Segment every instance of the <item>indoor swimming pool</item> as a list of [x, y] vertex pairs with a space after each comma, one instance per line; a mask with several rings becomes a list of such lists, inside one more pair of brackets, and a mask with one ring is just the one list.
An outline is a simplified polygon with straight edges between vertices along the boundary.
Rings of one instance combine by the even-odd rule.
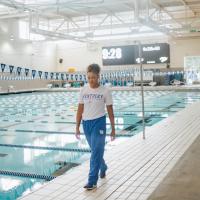
[[[90, 150], [84, 137], [82, 127], [81, 128], [81, 140], [79, 141], [74, 137], [76, 112], [77, 108], [78, 92], [40, 92], [16, 94], [4, 95], [0, 95], [0, 189], [0, 200], [13, 200], [26, 193], [41, 186], [46, 181], [51, 180], [60, 174], [80, 164], [89, 158]], [[106, 149], [109, 149], [118, 144], [128, 139], [138, 133], [142, 130], [141, 96], [139, 91], [113, 91], [114, 108], [116, 128], [116, 140], [111, 144], [109, 134], [111, 127], [107, 118], [107, 142]], [[186, 105], [193, 103], [200, 100], [200, 93], [196, 92], [153, 91], [145, 91], [145, 122], [146, 126], [151, 126], [161, 120], [186, 107]]]

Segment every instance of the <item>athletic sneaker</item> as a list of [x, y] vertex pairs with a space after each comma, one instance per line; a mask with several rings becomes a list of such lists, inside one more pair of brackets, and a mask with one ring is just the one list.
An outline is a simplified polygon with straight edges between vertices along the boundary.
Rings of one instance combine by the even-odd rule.
[[96, 188], [98, 186], [94, 184], [87, 184], [83, 187], [87, 190], [92, 190]]
[[102, 179], [106, 177], [106, 172], [108, 168], [107, 165], [104, 171], [100, 171], [100, 178], [102, 178]]
[[100, 178], [102, 178], [102, 179], [106, 177], [106, 170], [101, 172], [100, 173]]

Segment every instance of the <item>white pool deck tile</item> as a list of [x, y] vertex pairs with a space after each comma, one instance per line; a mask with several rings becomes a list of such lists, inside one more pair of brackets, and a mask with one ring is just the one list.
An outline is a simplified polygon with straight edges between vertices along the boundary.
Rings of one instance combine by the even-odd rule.
[[188, 106], [183, 110], [146, 129], [146, 140], [142, 140], [142, 134], [139, 134], [105, 152], [105, 159], [109, 167], [106, 179], [99, 180], [97, 189], [93, 191], [85, 191], [83, 187], [87, 180], [89, 165], [89, 160], [80, 166], [75, 168], [47, 183], [37, 190], [25, 196], [20, 198], [20, 200], [36, 200], [40, 199], [45, 200], [94, 200], [112, 200], [116, 199], [131, 200], [146, 200], [168, 173], [174, 166], [179, 159], [194, 141], [200, 133], [200, 102], [198, 102]]

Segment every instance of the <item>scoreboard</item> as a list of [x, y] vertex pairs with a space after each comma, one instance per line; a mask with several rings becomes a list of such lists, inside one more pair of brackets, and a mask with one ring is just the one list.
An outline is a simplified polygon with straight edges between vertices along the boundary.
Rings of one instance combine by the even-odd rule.
[[[102, 49], [102, 53], [103, 65], [127, 65], [136, 64], [140, 63], [139, 53], [139, 49], [138, 45], [130, 45], [126, 46], [121, 46], [103, 47]], [[170, 49], [169, 44], [165, 43], [158, 43], [154, 44], [143, 44], [141, 45], [142, 53], [142, 62], [145, 64], [155, 64], [166, 63], [170, 63]]]

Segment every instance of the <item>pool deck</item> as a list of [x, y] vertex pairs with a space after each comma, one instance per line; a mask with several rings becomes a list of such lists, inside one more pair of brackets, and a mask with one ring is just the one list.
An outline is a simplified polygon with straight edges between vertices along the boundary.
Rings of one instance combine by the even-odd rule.
[[[193, 85], [189, 86], [183, 85], [181, 86], [144, 86], [144, 90], [147, 91], [164, 91], [168, 90], [173, 91], [200, 91], [200, 85]], [[9, 93], [6, 91], [0, 90], [0, 94], [13, 94], [17, 93], [34, 92], [59, 92], [74, 91], [78, 91], [81, 89], [79, 88], [73, 88], [67, 87], [69, 88], [40, 88], [29, 90], [16, 90], [14, 89], [9, 92], [11, 93]], [[110, 87], [111, 90], [124, 91], [140, 91], [141, 89], [141, 87], [139, 86], [132, 87], [134, 86], [119, 87], [115, 86], [117, 87]]]
[[195, 140], [196, 140], [200, 133], [200, 113], [198, 108], [200, 108], [200, 102], [197, 102], [186, 107], [186, 108], [163, 120], [153, 126], [146, 129], [146, 140], [142, 140], [142, 134], [139, 134], [105, 152], [105, 159], [108, 164], [109, 168], [106, 179], [99, 180], [97, 189], [93, 191], [85, 191], [83, 187], [87, 180], [89, 161], [84, 162], [82, 165], [73, 169], [51, 181], [45, 184], [40, 188], [25, 196], [20, 198], [20, 200], [62, 200], [60, 199], [67, 200], [112, 200], [116, 199], [127, 200], [144, 200], [148, 198], [174, 167]]
[[200, 175], [200, 142], [200, 136], [198, 136], [198, 137], [195, 141], [177, 163], [173, 169], [170, 172], [164, 179], [162, 182], [150, 196], [148, 200], [199, 200], [200, 198], [200, 183], [199, 179]]

